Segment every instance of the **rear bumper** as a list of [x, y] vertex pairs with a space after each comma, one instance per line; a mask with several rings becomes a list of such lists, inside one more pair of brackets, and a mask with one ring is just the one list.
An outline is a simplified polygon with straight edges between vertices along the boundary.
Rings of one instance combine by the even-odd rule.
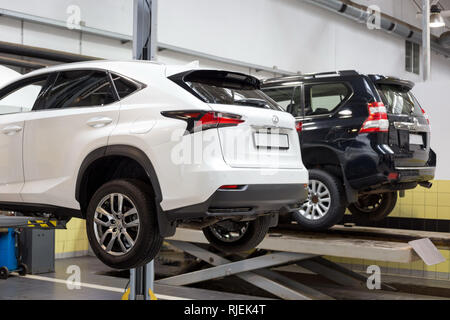
[[[352, 188], [357, 191], [364, 191], [378, 189], [402, 190], [414, 188], [417, 184], [434, 179], [436, 166], [436, 154], [430, 149], [428, 161], [425, 165], [416, 167], [404, 166], [400, 164], [392, 154], [386, 151], [384, 145], [376, 145], [377, 149], [367, 146], [359, 150], [360, 152], [349, 153], [350, 160], [347, 164], [345, 173], [349, 183]], [[397, 178], [389, 178], [389, 174], [398, 174]]]
[[303, 202], [307, 197], [308, 192], [305, 184], [263, 184], [259, 185], [247, 185], [241, 189], [237, 190], [217, 190], [206, 202], [196, 205], [181, 208], [165, 212], [170, 221], [185, 220], [220, 217], [220, 218], [237, 217], [250, 217], [273, 212], [278, 212], [284, 209], [289, 210], [289, 208]]
[[435, 167], [396, 167], [395, 169], [399, 176], [398, 182], [423, 182], [433, 180], [435, 175]]
[[394, 180], [389, 180], [388, 175], [380, 173], [352, 181], [352, 186], [355, 186], [355, 189], [361, 191], [373, 190], [384, 191], [392, 191], [412, 189], [416, 187], [418, 183], [427, 182], [434, 179], [435, 171], [435, 167], [397, 167], [392, 173], [398, 173], [398, 178]]

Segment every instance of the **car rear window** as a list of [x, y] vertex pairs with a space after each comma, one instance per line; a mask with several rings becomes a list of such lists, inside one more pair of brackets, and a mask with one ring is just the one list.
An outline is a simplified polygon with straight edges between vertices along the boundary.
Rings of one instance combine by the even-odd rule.
[[172, 76], [171, 79], [186, 89], [205, 102], [212, 104], [221, 104], [272, 109], [282, 111], [283, 109], [273, 100], [259, 89], [259, 80], [251, 76], [233, 72], [209, 70], [200, 70], [178, 75]]
[[188, 84], [196, 93], [202, 97], [205, 102], [215, 104], [221, 104], [245, 106], [274, 109], [278, 110], [281, 108], [260, 90], [241, 90], [224, 87], [214, 86], [196, 82], [189, 82]]
[[412, 115], [421, 116], [422, 114], [421, 108], [419, 103], [410, 90], [404, 87], [391, 85], [379, 84], [377, 88], [386, 107], [389, 113], [401, 115]]
[[135, 92], [139, 89], [137, 85], [128, 80], [124, 79], [124, 78], [114, 74], [111, 74], [115, 87], [120, 98], [121, 99], [123, 99], [128, 96]]

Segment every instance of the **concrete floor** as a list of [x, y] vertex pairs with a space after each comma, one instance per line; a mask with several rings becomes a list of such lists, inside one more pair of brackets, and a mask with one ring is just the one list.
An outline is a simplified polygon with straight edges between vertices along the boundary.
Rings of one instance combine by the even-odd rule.
[[[119, 272], [104, 265], [96, 257], [81, 257], [75, 258], [56, 260], [54, 273], [39, 275], [30, 275], [23, 277], [13, 274], [6, 280], [0, 280], [0, 300], [120, 300], [128, 283], [127, 272]], [[310, 274], [286, 272], [293, 281], [297, 280], [337, 299], [388, 300], [404, 299], [408, 300], [423, 299], [447, 299], [450, 295], [450, 282], [428, 283], [420, 283], [419, 279], [391, 277], [385, 278], [388, 282], [398, 286], [399, 291], [395, 292], [359, 290], [341, 287]], [[227, 280], [217, 280], [218, 283], [209, 282], [202, 283], [201, 288], [183, 287], [177, 287], [155, 284], [155, 292], [159, 300], [245, 300], [255, 298], [245, 295], [223, 292], [221, 288], [236, 287], [238, 283], [233, 283], [232, 279]], [[81, 289], [69, 289], [66, 281], [72, 275], [66, 271], [72, 266], [80, 267]], [[416, 286], [411, 289], [411, 282]]]
[[72, 265], [79, 266], [81, 273], [81, 282], [97, 285], [102, 285], [114, 288], [118, 291], [126, 287], [127, 279], [118, 278], [99, 275], [96, 273], [104, 271], [104, 267], [96, 258], [90, 257], [76, 258], [57, 260], [55, 264], [55, 272], [36, 276], [32, 275], [22, 277], [13, 274], [6, 280], [0, 281], [0, 299], [6, 299], [33, 300], [37, 299], [50, 300], [58, 299], [69, 300], [79, 300], [83, 299], [94, 300], [112, 299], [117, 300], [121, 298], [122, 294], [111, 290], [103, 290], [86, 287], [79, 289], [69, 289], [65, 283], [57, 282], [53, 282], [59, 280], [66, 280], [71, 275], [66, 273], [67, 267]]
[[[41, 275], [30, 275], [23, 277], [13, 273], [7, 280], [0, 280], [0, 300], [116, 300], [120, 300], [128, 283], [126, 272], [121, 272], [121, 276], [117, 276], [119, 272], [104, 265], [96, 257], [79, 257], [77, 258], [63, 259], [55, 261], [55, 272]], [[247, 296], [194, 288], [175, 287], [155, 284], [155, 292], [158, 298], [162, 300], [203, 300], [207, 299], [214, 300], [244, 300], [252, 298]], [[80, 268], [81, 284], [81, 289], [72, 289], [68, 288], [66, 281], [72, 274], [66, 272], [70, 266], [77, 266]]]

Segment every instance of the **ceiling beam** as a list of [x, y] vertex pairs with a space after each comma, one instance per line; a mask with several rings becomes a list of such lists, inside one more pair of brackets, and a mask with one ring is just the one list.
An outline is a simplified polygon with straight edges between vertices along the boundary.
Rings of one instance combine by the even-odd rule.
[[3, 56], [0, 55], [0, 65], [5, 65], [24, 68], [29, 69], [38, 69], [46, 67], [50, 66], [47, 64], [30, 61], [15, 58]]

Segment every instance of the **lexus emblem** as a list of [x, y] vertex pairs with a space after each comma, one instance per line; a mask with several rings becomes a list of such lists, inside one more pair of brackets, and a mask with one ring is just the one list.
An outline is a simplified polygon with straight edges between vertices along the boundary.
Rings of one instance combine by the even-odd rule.
[[272, 118], [272, 120], [273, 124], [277, 125], [279, 123], [279, 119], [278, 116], [274, 115]]

